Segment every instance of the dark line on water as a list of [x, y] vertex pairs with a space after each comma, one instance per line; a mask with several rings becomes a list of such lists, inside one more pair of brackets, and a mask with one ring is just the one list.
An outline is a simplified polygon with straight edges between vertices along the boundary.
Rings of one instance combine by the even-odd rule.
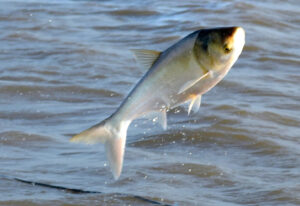
[[77, 189], [69, 188], [61, 186], [54, 185], [43, 183], [31, 181], [25, 180], [18, 178], [12, 178], [15, 180], [23, 183], [30, 184], [34, 186], [38, 186], [50, 188], [54, 189], [61, 190], [75, 194], [90, 194], [95, 193], [102, 194], [102, 192], [98, 191], [92, 191]]
[[[98, 191], [93, 191], [78, 189], [70, 188], [62, 186], [60, 186], [44, 183], [27, 180], [26, 180], [19, 178], [11, 177], [3, 175], [0, 175], [0, 177], [1, 177], [8, 180], [14, 180], [25, 184], [29, 184], [33, 186], [37, 186], [49, 188], [53, 189], [60, 190], [74, 194], [105, 194], [105, 193]], [[167, 206], [173, 206], [168, 204], [167, 204], [152, 200], [141, 196], [135, 195], [131, 195], [120, 193], [115, 193], [118, 195], [130, 197], [135, 199], [149, 203], [156, 205]]]

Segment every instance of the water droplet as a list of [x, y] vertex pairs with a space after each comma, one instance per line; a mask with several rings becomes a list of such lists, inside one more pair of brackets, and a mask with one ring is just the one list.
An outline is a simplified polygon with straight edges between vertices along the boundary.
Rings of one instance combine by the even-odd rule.
[[152, 121], [155, 122], [159, 119], [156, 117], [155, 118], [154, 117]]

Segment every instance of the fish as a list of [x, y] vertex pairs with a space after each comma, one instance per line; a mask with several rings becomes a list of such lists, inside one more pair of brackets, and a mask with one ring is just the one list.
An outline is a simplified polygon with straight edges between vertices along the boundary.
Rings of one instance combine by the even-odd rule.
[[158, 51], [139, 49], [133, 50], [138, 62], [147, 70], [142, 78], [137, 83], [113, 114], [99, 123], [70, 138], [70, 142], [80, 142], [88, 144], [103, 143], [105, 146], [106, 154], [114, 179], [117, 180], [121, 175], [126, 142], [127, 130], [133, 120], [148, 115], [156, 116], [163, 129], [167, 129], [167, 112], [172, 109], [185, 103], [189, 103], [188, 114], [192, 111], [197, 112], [200, 106], [202, 95], [206, 93], [225, 77], [242, 52], [245, 42], [245, 30], [241, 27], [219, 27], [215, 28], [207, 28], [198, 30], [188, 35], [162, 52]]

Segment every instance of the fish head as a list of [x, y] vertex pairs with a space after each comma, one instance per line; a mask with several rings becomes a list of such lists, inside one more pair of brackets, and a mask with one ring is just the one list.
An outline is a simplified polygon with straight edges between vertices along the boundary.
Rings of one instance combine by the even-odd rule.
[[219, 72], [223, 70], [229, 70], [238, 58], [241, 53], [245, 43], [245, 32], [243, 28], [239, 27], [224, 27], [222, 28], [208, 29], [200, 30], [197, 39], [196, 39], [194, 48], [197, 59], [202, 68], [204, 67], [207, 71]]

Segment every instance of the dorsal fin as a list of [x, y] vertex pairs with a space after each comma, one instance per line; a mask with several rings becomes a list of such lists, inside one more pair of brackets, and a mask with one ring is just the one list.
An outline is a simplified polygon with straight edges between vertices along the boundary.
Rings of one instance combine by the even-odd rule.
[[148, 69], [149, 69], [158, 58], [160, 56], [161, 52], [152, 50], [134, 49], [130, 50], [133, 52], [137, 60], [143, 68]]

